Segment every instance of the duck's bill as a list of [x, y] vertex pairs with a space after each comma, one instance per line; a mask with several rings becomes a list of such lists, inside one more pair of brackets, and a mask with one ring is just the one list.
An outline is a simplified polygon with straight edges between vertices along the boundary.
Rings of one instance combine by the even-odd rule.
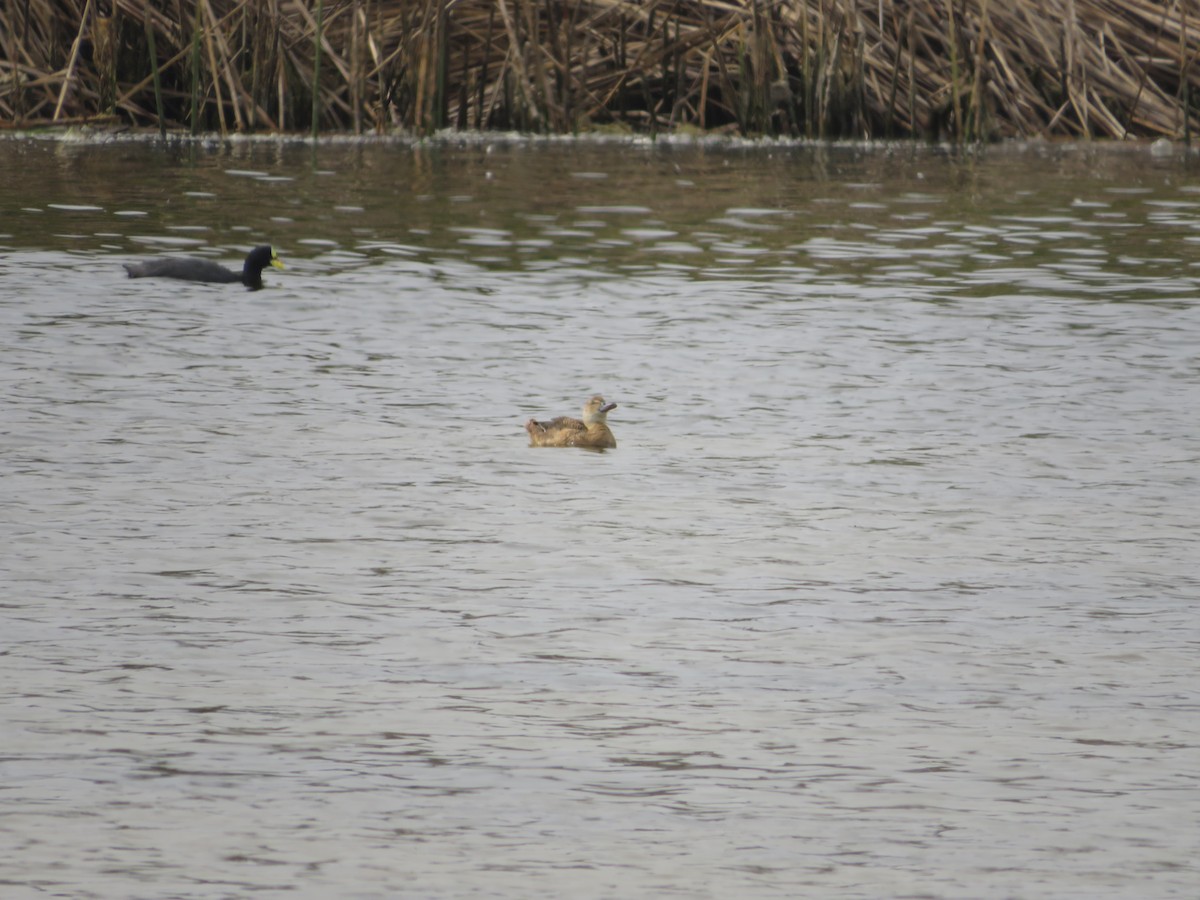
[[611, 410], [617, 408], [618, 403], [610, 402], [603, 405], [600, 410], [601, 413], [606, 413]]
[[281, 260], [276, 257], [271, 259], [270, 264], [273, 267], [279, 269], [284, 269], [285, 267]]

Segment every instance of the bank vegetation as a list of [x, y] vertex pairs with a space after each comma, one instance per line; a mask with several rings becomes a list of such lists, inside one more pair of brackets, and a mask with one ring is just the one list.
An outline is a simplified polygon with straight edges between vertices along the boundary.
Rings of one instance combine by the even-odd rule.
[[5, 0], [0, 3], [0, 128], [86, 122], [201, 132], [407, 132], [422, 135], [445, 128], [560, 133], [613, 129], [655, 134], [677, 131], [867, 139], [912, 137], [969, 142], [1008, 137], [1191, 137], [1200, 109], [1200, 25], [1194, 0], [610, 0]]

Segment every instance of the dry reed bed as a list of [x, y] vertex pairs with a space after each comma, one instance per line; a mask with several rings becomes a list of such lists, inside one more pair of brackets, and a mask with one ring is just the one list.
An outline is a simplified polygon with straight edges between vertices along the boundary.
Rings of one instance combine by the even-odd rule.
[[444, 127], [569, 132], [614, 125], [650, 132], [687, 128], [816, 137], [930, 136], [965, 141], [1007, 136], [1189, 136], [1198, 121], [1196, 0], [644, 0], [158, 0], [9, 0], [0, 5], [0, 123], [19, 126], [91, 120], [227, 131], [280, 130], [409, 130], [420, 134]]

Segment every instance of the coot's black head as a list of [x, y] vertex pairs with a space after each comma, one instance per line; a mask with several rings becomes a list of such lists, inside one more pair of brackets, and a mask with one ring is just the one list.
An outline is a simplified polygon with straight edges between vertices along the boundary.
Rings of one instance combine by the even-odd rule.
[[264, 268], [268, 266], [283, 269], [284, 265], [278, 258], [276, 253], [271, 245], [262, 245], [254, 248], [247, 256], [244, 264], [242, 279], [245, 284], [253, 289], [260, 289], [263, 285], [261, 275]]

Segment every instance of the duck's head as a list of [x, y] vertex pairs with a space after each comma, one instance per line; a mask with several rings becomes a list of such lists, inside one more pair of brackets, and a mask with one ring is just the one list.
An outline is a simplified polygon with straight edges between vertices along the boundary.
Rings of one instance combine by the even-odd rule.
[[595, 395], [582, 406], [583, 419], [586, 425], [601, 424], [606, 424], [606, 417], [608, 412], [618, 406], [615, 402], [606, 403], [602, 395]]

